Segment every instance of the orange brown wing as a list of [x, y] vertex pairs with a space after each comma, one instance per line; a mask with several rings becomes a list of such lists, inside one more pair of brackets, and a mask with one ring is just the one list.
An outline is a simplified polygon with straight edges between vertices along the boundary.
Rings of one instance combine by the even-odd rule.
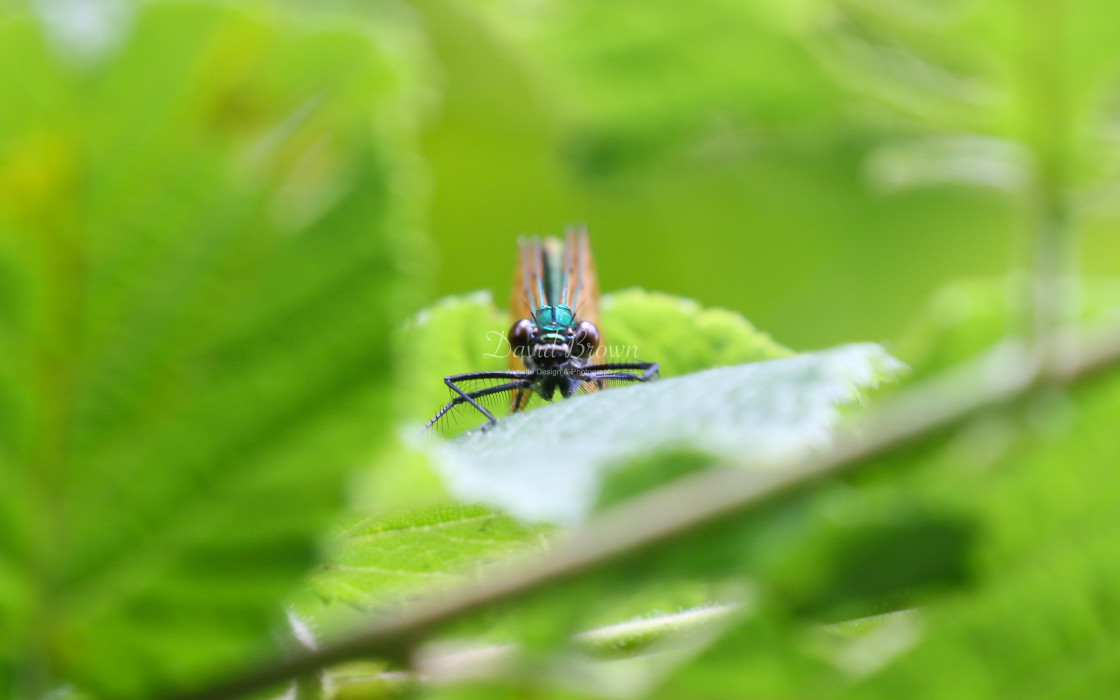
[[[602, 344], [602, 332], [599, 315], [599, 288], [586, 228], [569, 228], [562, 249], [555, 239], [542, 240], [533, 236], [519, 240], [519, 258], [510, 301], [511, 323], [534, 316], [538, 304], [556, 304], [565, 302], [572, 306], [575, 318], [593, 323], [599, 329], [600, 341], [593, 355], [593, 362], [601, 361], [597, 353]], [[510, 408], [515, 412], [525, 407], [533, 392], [529, 388], [512, 392]], [[546, 295], [554, 295], [556, 290], [546, 289], [545, 279], [554, 280], [557, 272], [563, 273], [564, 287], [560, 292], [563, 298], [539, 298], [542, 292]], [[526, 366], [521, 358], [511, 353], [509, 366], [514, 370], [525, 370]], [[593, 391], [598, 387], [588, 384], [584, 390]]]
[[600, 336], [600, 343], [596, 350], [603, 346], [603, 330], [600, 323], [599, 308], [599, 288], [587, 232], [585, 227], [569, 229], [566, 236], [565, 257], [565, 267], [568, 287], [567, 295], [577, 319], [589, 321], [598, 328]]
[[[533, 237], [524, 237], [519, 240], [517, 265], [510, 300], [511, 325], [524, 318], [532, 318], [536, 311], [534, 300], [541, 274], [543, 247], [540, 239]], [[531, 394], [531, 389], [513, 391], [511, 398], [511, 410], [516, 412], [525, 406]], [[511, 352], [509, 365], [512, 370], [519, 371], [527, 369], [521, 357]]]

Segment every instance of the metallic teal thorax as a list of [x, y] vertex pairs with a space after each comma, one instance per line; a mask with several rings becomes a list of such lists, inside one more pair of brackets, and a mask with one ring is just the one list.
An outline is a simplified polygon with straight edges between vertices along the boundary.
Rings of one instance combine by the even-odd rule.
[[555, 332], [564, 330], [570, 327], [574, 322], [574, 314], [572, 308], [565, 304], [560, 304], [556, 305], [542, 305], [537, 309], [536, 318], [537, 324], [542, 330], [550, 332]]

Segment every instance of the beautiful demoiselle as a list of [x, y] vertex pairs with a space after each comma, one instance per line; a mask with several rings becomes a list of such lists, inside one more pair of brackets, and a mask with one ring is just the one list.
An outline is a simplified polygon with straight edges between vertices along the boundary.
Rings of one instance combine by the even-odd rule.
[[[534, 395], [551, 402], [557, 390], [563, 398], [600, 389], [614, 382], [645, 382], [657, 376], [659, 365], [651, 362], [601, 362], [605, 347], [599, 327], [598, 306], [598, 286], [586, 230], [568, 230], [564, 243], [556, 239], [523, 238], [519, 243], [519, 259], [511, 299], [512, 326], [509, 332], [510, 370], [473, 372], [449, 376], [444, 379], [455, 395], [425, 426], [425, 431], [439, 421], [451, 410], [465, 403], [474, 407], [489, 420], [482, 429], [495, 425], [498, 420], [478, 400], [510, 392], [511, 412], [523, 410]], [[501, 382], [475, 390], [465, 390], [470, 382]]]

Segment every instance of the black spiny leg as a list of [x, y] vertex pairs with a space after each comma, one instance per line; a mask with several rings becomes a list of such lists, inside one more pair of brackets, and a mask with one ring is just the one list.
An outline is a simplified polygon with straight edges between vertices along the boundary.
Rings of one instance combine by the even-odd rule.
[[[497, 420], [489, 411], [475, 401], [475, 399], [501, 392], [529, 387], [528, 372], [510, 371], [484, 372], [467, 373], [445, 377], [444, 381], [452, 390], [459, 394], [441, 409], [425, 426], [421, 432], [425, 432], [449, 411], [456, 406], [465, 402], [470, 404], [483, 414], [489, 421], [481, 427], [485, 429], [496, 424]], [[485, 379], [512, 379], [513, 381], [471, 392], [466, 392], [457, 385], [456, 381], [484, 380]]]
[[[580, 377], [584, 382], [593, 383], [600, 389], [604, 388], [605, 383], [610, 381], [629, 382], [646, 382], [658, 376], [659, 367], [658, 363], [618, 363], [616, 364], [592, 365], [586, 366], [581, 369]], [[622, 369], [640, 369], [645, 371], [640, 375], [628, 372], [621, 372], [611, 371]]]
[[618, 373], [598, 372], [581, 376], [583, 382], [596, 382], [601, 388], [607, 382], [611, 381], [628, 382], [643, 382], [643, 376], [631, 373]]
[[[585, 381], [601, 381], [605, 379], [621, 379], [625, 381], [634, 381], [645, 382], [657, 377], [659, 373], [659, 363], [635, 362], [637, 363], [614, 363], [584, 366], [580, 371], [586, 375], [593, 375], [589, 378], [585, 377]], [[609, 373], [614, 370], [643, 370], [643, 375], [625, 374], [613, 375]]]

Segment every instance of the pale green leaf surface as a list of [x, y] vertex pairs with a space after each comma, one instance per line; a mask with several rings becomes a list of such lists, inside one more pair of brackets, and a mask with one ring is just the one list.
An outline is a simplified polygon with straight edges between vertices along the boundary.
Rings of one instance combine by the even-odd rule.
[[173, 686], [193, 685], [276, 648], [269, 628], [282, 617], [280, 603], [312, 561], [316, 539], [340, 503], [346, 474], [386, 438], [390, 336], [402, 303], [402, 258], [411, 247], [398, 232], [413, 215], [402, 118], [407, 108], [392, 59], [362, 31], [330, 24], [298, 25], [281, 15], [184, 2], [137, 6], [121, 44], [90, 65], [76, 65], [55, 54], [32, 21], [9, 21], [0, 28], [0, 78], [6, 105], [0, 113], [0, 484], [0, 685], [13, 673], [37, 696], [63, 681], [108, 697], [130, 697]]
[[525, 519], [573, 523], [585, 517], [597, 499], [599, 486], [606, 473], [626, 462], [668, 450], [688, 449], [734, 460], [762, 463], [828, 447], [840, 416], [840, 407], [858, 400], [861, 392], [898, 375], [903, 366], [876, 344], [857, 344], [775, 360], [713, 369], [636, 386], [625, 386], [574, 398], [504, 418], [491, 430], [471, 432], [439, 448], [436, 457], [453, 493], [462, 500], [488, 503]]

